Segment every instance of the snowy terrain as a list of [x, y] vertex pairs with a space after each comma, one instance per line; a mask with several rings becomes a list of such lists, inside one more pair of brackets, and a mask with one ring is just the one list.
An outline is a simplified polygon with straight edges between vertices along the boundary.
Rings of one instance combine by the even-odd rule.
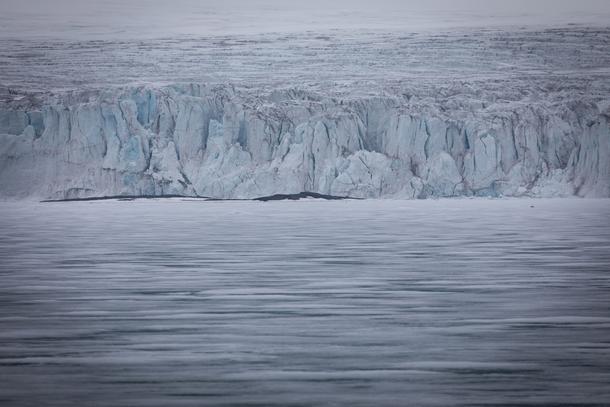
[[139, 39], [164, 38], [188, 35], [207, 36], [238, 35], [242, 36], [264, 33], [287, 33], [339, 31], [416, 32], [453, 28], [490, 27], [543, 27], [568, 25], [593, 26], [606, 25], [610, 18], [610, 9], [606, 0], [482, 0], [377, 0], [373, 2], [366, 0], [221, 0], [102, 0], [3, 0], [0, 4], [0, 37], [23, 39], [41, 38], [98, 40], [103, 39]]
[[[399, 7], [384, 20], [382, 12], [352, 15], [359, 26], [354, 27], [339, 18], [340, 6], [316, 15], [313, 8], [264, 8], [272, 21], [306, 16], [307, 23], [268, 26], [254, 18], [252, 5], [234, 13], [222, 8], [213, 13], [195, 14], [198, 29], [185, 23], [178, 33], [161, 24], [155, 34], [117, 19], [111, 29], [96, 31], [91, 16], [73, 4], [62, 13], [13, 6], [11, 12], [26, 23], [18, 29], [12, 20], [4, 22], [0, 43], [0, 197], [9, 198], [59, 199], [96, 196], [177, 194], [218, 198], [250, 198], [281, 193], [313, 192], [339, 196], [415, 198], [455, 196], [564, 196], [609, 197], [610, 189], [610, 28], [599, 22], [604, 13], [572, 15], [562, 6], [536, 24], [510, 9], [486, 15], [485, 24], [473, 25], [477, 15], [472, 9], [447, 11], [453, 19], [444, 19], [422, 6], [413, 13]], [[31, 31], [36, 15], [50, 15], [47, 28]], [[126, 13], [151, 13], [137, 1]], [[64, 25], [73, 13], [83, 25]], [[182, 0], [185, 8], [177, 16], [197, 4]], [[240, 21], [259, 21], [252, 26], [238, 25]], [[540, 17], [542, 9], [535, 7], [532, 15]], [[223, 23], [228, 15], [235, 18], [227, 25]], [[411, 19], [422, 24], [404, 26]], [[119, 5], [110, 1], [108, 11]], [[168, 10], [169, 22], [176, 15]]]

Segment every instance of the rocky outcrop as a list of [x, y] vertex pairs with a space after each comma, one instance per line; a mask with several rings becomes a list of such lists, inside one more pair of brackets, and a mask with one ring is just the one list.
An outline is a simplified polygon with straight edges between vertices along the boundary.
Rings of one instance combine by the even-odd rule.
[[491, 103], [474, 99], [472, 95], [415, 104], [412, 95], [397, 93], [375, 97], [338, 98], [295, 90], [237, 90], [229, 86], [184, 85], [159, 88], [135, 88], [89, 95], [65, 95], [47, 99], [38, 107], [0, 106], [0, 196], [6, 198], [58, 199], [118, 195], [184, 195], [223, 198], [246, 198], [309, 191], [332, 196], [417, 198], [461, 196], [561, 196], [610, 197], [610, 118], [606, 101], [590, 101], [577, 98], [496, 101]]

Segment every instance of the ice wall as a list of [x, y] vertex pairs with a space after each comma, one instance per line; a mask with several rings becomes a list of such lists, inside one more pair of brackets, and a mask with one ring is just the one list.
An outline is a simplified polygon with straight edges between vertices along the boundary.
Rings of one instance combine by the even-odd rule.
[[446, 97], [429, 101], [399, 92], [369, 97], [338, 98], [294, 89], [273, 90], [238, 90], [230, 86], [183, 85], [157, 88], [140, 87], [107, 92], [53, 97], [34, 107], [0, 106], [0, 197], [9, 198], [57, 199], [94, 196], [183, 194], [221, 198], [249, 198], [280, 193], [314, 192], [352, 197], [416, 198], [462, 196], [563, 196], [610, 197], [610, 110], [607, 102], [594, 102], [568, 97], [553, 102], [513, 100], [497, 100], [490, 104], [470, 97]]

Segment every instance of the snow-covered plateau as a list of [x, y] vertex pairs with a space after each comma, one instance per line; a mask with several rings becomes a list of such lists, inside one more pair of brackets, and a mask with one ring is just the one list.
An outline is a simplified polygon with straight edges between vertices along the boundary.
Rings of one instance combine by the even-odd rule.
[[371, 198], [415, 198], [463, 196], [610, 197], [610, 28], [570, 26], [550, 29], [497, 29], [407, 33], [352, 32], [275, 34], [130, 40], [102, 40], [0, 39], [0, 197], [7, 199], [53, 199], [125, 195], [184, 195], [220, 198], [245, 198], [308, 191], [331, 195]]

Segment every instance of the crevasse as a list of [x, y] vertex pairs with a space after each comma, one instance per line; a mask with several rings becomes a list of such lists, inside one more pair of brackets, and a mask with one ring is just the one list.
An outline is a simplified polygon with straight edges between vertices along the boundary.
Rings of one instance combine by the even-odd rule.
[[294, 89], [239, 91], [230, 86], [193, 85], [140, 87], [87, 95], [54, 97], [32, 107], [0, 106], [0, 197], [58, 199], [99, 196], [176, 194], [220, 198], [249, 198], [280, 193], [316, 192], [324, 194], [370, 198], [413, 198], [470, 196], [559, 196], [610, 197], [610, 115], [605, 104], [570, 98], [552, 102], [495, 101], [492, 105], [467, 98], [414, 103], [412, 96], [400, 94], [342, 99]]

